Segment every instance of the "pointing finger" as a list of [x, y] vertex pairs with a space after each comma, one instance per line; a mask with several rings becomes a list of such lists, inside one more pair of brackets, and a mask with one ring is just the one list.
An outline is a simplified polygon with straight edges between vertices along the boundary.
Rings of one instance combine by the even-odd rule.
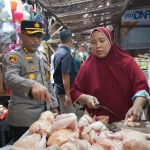
[[52, 105], [52, 101], [50, 96], [48, 92], [46, 95], [46, 100], [50, 103], [48, 104]]

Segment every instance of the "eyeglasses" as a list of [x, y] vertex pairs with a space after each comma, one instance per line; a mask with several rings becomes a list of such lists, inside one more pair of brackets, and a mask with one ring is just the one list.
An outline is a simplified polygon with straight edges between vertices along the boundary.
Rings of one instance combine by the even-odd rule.
[[26, 35], [30, 38], [29, 39], [33, 40], [37, 38], [38, 39], [40, 39], [44, 36], [40, 33], [34, 34], [28, 34], [21, 32], [21, 33]]

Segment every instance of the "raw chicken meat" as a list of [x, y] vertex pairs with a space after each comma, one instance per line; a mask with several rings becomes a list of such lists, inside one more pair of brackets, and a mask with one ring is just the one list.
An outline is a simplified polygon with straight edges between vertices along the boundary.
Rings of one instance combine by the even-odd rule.
[[47, 137], [46, 133], [42, 133], [42, 139], [35, 144], [35, 150], [41, 150], [45, 148], [46, 148], [46, 141], [47, 143], [46, 139], [46, 135]]
[[150, 138], [150, 135], [149, 134], [145, 134], [137, 131], [129, 130], [122, 130], [124, 131], [117, 132], [113, 134], [108, 134], [108, 138], [118, 139], [123, 141], [124, 147], [125, 149], [132, 150], [150, 150], [150, 141], [147, 140]]
[[81, 132], [84, 128], [85, 127], [92, 123], [93, 123], [93, 121], [91, 117], [87, 114], [85, 114], [79, 119], [78, 123], [78, 127]]
[[79, 132], [78, 131], [74, 131], [70, 129], [60, 129], [62, 130], [54, 131], [53, 133], [49, 138], [47, 144], [49, 146], [53, 145], [54, 144], [58, 144], [56, 145], [60, 146], [65, 143], [68, 142], [68, 137], [72, 137], [76, 139], [79, 139]]
[[41, 114], [39, 120], [46, 120], [52, 123], [54, 122], [54, 120], [55, 114], [54, 114], [50, 111], [46, 111], [42, 113]]
[[75, 145], [69, 142], [64, 143], [61, 147], [60, 146], [58, 150], [77, 150]]
[[79, 139], [75, 139], [71, 137], [70, 138], [69, 136], [68, 141], [74, 144], [75, 145], [77, 150], [88, 150], [90, 148], [91, 144], [84, 140]]
[[107, 139], [107, 135], [110, 134], [114, 133], [108, 130], [103, 130], [105, 131], [101, 131], [99, 135], [95, 137], [95, 140], [94, 141], [96, 142], [103, 139]]
[[90, 133], [89, 131], [90, 144], [93, 144], [95, 141], [95, 137], [97, 137], [99, 135], [100, 131], [99, 130], [91, 129]]
[[75, 131], [78, 131], [77, 121], [77, 117], [74, 113], [71, 113], [67, 114], [62, 114], [55, 117], [57, 118], [55, 118], [53, 126], [54, 130], [67, 129], [71, 129]]
[[99, 121], [95, 121], [97, 122], [94, 122], [85, 128], [84, 129], [82, 132], [84, 133], [82, 134], [87, 134], [88, 133], [93, 129], [100, 131], [105, 130], [106, 130], [106, 126], [101, 122]]
[[102, 139], [98, 141], [97, 141], [95, 145], [99, 145], [103, 147], [104, 147], [105, 150], [125, 150], [123, 144], [121, 140], [116, 140], [106, 139]]
[[80, 139], [86, 140], [86, 141], [90, 143], [91, 141], [89, 134], [85, 134], [81, 132], [80, 133]]
[[52, 124], [48, 121], [44, 120], [39, 120], [35, 122], [30, 126], [29, 130], [31, 134], [34, 133], [42, 134], [43, 132], [47, 134], [47, 138], [48, 137], [52, 134], [53, 130]]
[[59, 148], [57, 144], [54, 144], [50, 146], [43, 150], [59, 150]]
[[97, 116], [97, 119], [95, 120], [100, 121], [105, 125], [108, 125], [109, 120], [109, 116]]
[[68, 141], [72, 143], [76, 146], [76, 150], [106, 150], [104, 148], [100, 146], [92, 145], [86, 141], [85, 140], [77, 139], [75, 139], [70, 137], [69, 136]]
[[41, 139], [41, 135], [37, 134], [30, 134], [32, 135], [28, 135], [20, 139], [13, 144], [13, 145], [17, 147], [22, 148], [29, 150], [29, 149], [32, 150], [40, 150], [46, 148], [46, 136], [44, 133], [42, 138]]
[[133, 122], [132, 119], [133, 121], [133, 116], [129, 117], [131, 118], [125, 118], [125, 122], [123, 123], [127, 126], [132, 127], [139, 127], [140, 126], [140, 122]]

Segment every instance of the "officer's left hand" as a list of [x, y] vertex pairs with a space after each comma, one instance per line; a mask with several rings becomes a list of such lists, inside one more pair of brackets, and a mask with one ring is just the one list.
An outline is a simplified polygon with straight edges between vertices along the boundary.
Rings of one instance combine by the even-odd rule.
[[57, 113], [58, 116], [59, 113], [57, 108], [51, 108], [51, 110], [50, 111], [54, 113]]

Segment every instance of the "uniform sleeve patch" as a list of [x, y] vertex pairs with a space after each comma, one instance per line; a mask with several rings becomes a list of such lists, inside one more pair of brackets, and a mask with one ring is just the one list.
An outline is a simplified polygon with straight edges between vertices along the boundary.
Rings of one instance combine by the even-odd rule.
[[13, 54], [14, 55], [9, 55], [8, 58], [8, 62], [11, 64], [15, 64], [13, 63], [17, 62], [18, 58], [18, 56]]

